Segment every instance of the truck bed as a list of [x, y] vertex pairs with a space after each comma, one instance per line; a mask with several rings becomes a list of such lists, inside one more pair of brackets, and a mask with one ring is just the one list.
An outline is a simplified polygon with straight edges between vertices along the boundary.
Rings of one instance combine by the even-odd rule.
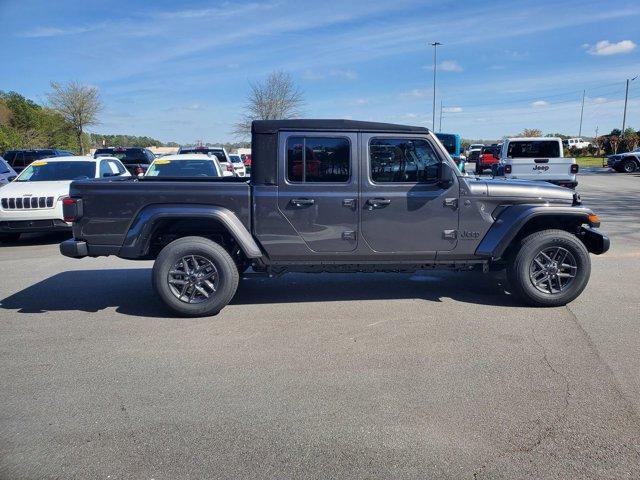
[[240, 220], [247, 229], [251, 231], [250, 214], [251, 196], [249, 184], [243, 179], [226, 179], [204, 178], [186, 179], [152, 178], [139, 179], [130, 177], [106, 179], [76, 181], [71, 184], [70, 191], [71, 197], [82, 197], [83, 216], [73, 226], [74, 237], [98, 245], [118, 246], [123, 244], [126, 234], [134, 220], [145, 207], [158, 203], [178, 205], [201, 205], [225, 207], [232, 211]]

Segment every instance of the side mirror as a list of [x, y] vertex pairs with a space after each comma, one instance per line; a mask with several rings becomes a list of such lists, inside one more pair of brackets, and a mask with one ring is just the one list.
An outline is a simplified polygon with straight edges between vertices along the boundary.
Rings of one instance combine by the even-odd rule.
[[439, 178], [438, 185], [442, 188], [449, 188], [453, 184], [453, 180], [454, 174], [451, 167], [446, 163], [441, 163], [440, 166]]

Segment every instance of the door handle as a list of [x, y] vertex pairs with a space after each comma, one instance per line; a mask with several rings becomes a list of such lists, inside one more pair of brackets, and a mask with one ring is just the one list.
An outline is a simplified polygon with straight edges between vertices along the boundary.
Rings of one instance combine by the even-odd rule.
[[453, 208], [451, 209], [456, 210], [458, 207], [458, 199], [456, 198], [445, 198], [443, 202], [443, 206], [446, 207]]
[[290, 202], [293, 206], [298, 207], [305, 207], [309, 206], [314, 205], [315, 201], [314, 199], [303, 198], [299, 198], [297, 199], [291, 199]]
[[378, 209], [383, 208], [386, 206], [390, 205], [391, 201], [390, 199], [378, 198], [374, 198], [372, 199], [368, 199], [367, 202], [367, 206], [368, 210]]
[[352, 198], [347, 198], [349, 199], [343, 199], [342, 204], [343, 207], [351, 208], [352, 209], [356, 207], [356, 199]]

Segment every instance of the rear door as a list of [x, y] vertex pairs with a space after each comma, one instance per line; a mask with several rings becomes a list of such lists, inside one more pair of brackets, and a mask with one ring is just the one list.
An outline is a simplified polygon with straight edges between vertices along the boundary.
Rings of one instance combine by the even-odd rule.
[[279, 171], [278, 208], [306, 244], [311, 252], [348, 252], [356, 249], [358, 240], [358, 189], [357, 134], [340, 132], [282, 132], [279, 137]]
[[438, 251], [448, 251], [454, 249], [457, 243], [459, 189], [456, 175], [448, 186], [439, 182], [442, 157], [438, 156], [434, 147], [427, 138], [402, 134], [361, 134], [363, 157], [361, 179], [362, 238], [374, 251], [383, 253], [418, 254], [422, 257], [433, 255]]

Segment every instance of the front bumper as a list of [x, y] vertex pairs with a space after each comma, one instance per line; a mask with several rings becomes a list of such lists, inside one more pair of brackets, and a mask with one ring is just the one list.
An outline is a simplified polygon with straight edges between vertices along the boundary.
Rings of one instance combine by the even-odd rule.
[[34, 233], [58, 231], [71, 231], [71, 225], [59, 219], [40, 219], [38, 220], [20, 220], [0, 221], [0, 233]]
[[596, 228], [583, 226], [580, 230], [579, 235], [580, 238], [587, 248], [589, 252], [597, 255], [602, 254], [608, 251], [610, 247], [610, 240], [608, 236], [604, 234]]

